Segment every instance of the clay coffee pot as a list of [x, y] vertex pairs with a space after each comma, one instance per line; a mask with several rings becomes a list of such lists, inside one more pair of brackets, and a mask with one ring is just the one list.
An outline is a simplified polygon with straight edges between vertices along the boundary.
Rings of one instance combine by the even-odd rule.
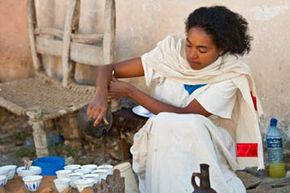
[[[191, 182], [194, 188], [194, 189], [193, 193], [216, 193], [216, 191], [210, 187], [209, 170], [209, 165], [207, 164], [200, 164], [200, 173], [193, 173], [192, 175]], [[200, 186], [197, 185], [195, 179], [197, 176], [200, 180]]]
[[77, 117], [78, 123], [78, 127], [86, 133], [87, 135], [97, 137], [101, 137], [106, 135], [109, 131], [112, 126], [113, 118], [111, 108], [109, 107], [106, 112], [105, 116], [103, 120], [104, 121], [99, 124], [100, 125], [94, 126], [94, 120], [90, 120], [87, 115], [87, 111], [88, 105], [85, 105], [78, 113]]

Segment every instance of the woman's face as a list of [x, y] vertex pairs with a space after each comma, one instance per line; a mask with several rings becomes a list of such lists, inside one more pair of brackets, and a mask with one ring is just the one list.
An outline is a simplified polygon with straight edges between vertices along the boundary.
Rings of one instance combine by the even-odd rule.
[[218, 57], [221, 51], [214, 43], [211, 36], [206, 33], [203, 29], [198, 27], [194, 27], [189, 30], [187, 34], [185, 47], [186, 57], [187, 60], [192, 69], [197, 70], [199, 70], [209, 65], [215, 61]]

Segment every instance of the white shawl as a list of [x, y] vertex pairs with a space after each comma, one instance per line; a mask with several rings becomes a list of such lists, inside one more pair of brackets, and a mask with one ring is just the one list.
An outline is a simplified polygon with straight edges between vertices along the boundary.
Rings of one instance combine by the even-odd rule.
[[218, 125], [228, 129], [232, 133], [234, 133], [234, 138], [237, 144], [237, 160], [233, 160], [225, 148], [223, 151], [233, 169], [240, 169], [246, 167], [251, 167], [256, 166], [260, 169], [264, 169], [263, 151], [261, 135], [259, 127], [259, 117], [262, 113], [262, 108], [256, 94], [256, 90], [253, 78], [252, 77], [248, 65], [242, 62], [238, 57], [230, 55], [225, 55], [218, 58], [215, 62], [200, 70], [193, 70], [186, 61], [184, 55], [184, 39], [168, 36], [163, 41], [159, 42], [157, 46], [154, 50], [143, 55], [141, 59], [144, 65], [149, 65], [155, 71], [165, 77], [182, 83], [183, 84], [191, 84], [191, 85], [207, 83], [208, 85], [227, 80], [232, 80], [239, 90], [237, 100], [231, 120], [222, 119], [218, 120]]

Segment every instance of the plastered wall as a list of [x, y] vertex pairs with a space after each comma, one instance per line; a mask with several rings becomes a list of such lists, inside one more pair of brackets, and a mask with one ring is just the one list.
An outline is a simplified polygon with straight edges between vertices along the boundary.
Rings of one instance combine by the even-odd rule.
[[[252, 52], [244, 58], [250, 65], [254, 75], [259, 93], [264, 109], [264, 116], [261, 126], [264, 132], [269, 119], [272, 115], [276, 116], [281, 122], [279, 126], [282, 128], [286, 137], [290, 138], [290, 53], [290, 0], [245, 0], [241, 1], [233, 0], [212, 1], [207, 0], [122, 0], [122, 1], [116, 0], [117, 18], [116, 49], [116, 62], [133, 57], [139, 56], [154, 47], [157, 42], [168, 34], [179, 35], [184, 35], [184, 22], [187, 16], [192, 10], [201, 6], [220, 5], [224, 5], [233, 10], [240, 13], [248, 20], [251, 34], [254, 38], [252, 45]], [[0, 0], [0, 81], [5, 81], [20, 78], [27, 76], [31, 73], [31, 62], [28, 45], [26, 25], [26, 0]], [[86, 4], [88, 8], [83, 8], [83, 12], [87, 13], [86, 18], [93, 20], [95, 16], [103, 12], [94, 12], [92, 7], [102, 5], [105, 3], [94, 3], [95, 0], [81, 0]], [[144, 89], [144, 83], [141, 77], [130, 81], [139, 87]], [[86, 21], [81, 24], [83, 31], [91, 30], [91, 26], [86, 26]], [[56, 1], [54, 5], [61, 10], [62, 2]], [[52, 65], [50, 71], [52, 71], [57, 68]], [[61, 25], [54, 21], [55, 25]], [[59, 11], [55, 13], [64, 13]]]
[[[259, 0], [254, 1], [250, 0], [237, 1], [233, 0], [213, 1], [207, 0], [169, 0], [160, 0], [156, 1], [152, 0], [144, 0], [141, 4], [134, 0], [127, 0], [117, 4], [117, 60], [138, 56], [154, 47], [157, 41], [161, 39], [168, 34], [184, 35], [184, 21], [188, 15], [192, 10], [201, 6], [220, 5], [226, 6], [232, 10], [241, 14], [248, 20], [251, 34], [254, 38], [252, 45], [252, 52], [244, 58], [250, 65], [254, 75], [259, 95], [261, 99], [264, 110], [264, 118], [262, 118], [261, 127], [264, 133], [269, 121], [270, 116], [276, 116], [280, 121], [279, 127], [283, 129], [286, 138], [290, 138], [290, 53], [290, 0], [269, 0], [265, 1]], [[142, 82], [140, 79], [134, 82]]]
[[23, 78], [28, 76], [32, 74], [31, 67], [31, 62], [30, 51], [28, 46], [28, 42], [26, 24], [26, 0], [0, 0], [0, 81], [8, 81], [16, 79]]

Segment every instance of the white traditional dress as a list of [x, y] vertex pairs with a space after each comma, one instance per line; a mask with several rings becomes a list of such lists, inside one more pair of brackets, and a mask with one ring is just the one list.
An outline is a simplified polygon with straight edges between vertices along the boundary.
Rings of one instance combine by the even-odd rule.
[[258, 124], [258, 110], [261, 110], [255, 94], [254, 84], [250, 75], [247, 65], [240, 62], [237, 57], [229, 56], [220, 57], [212, 64], [201, 70], [192, 70], [184, 58], [184, 39], [169, 36], [157, 44], [156, 48], [141, 57], [147, 85], [154, 88], [152, 95], [160, 101], [180, 107], [186, 107], [194, 98], [213, 116], [207, 117], [197, 114], [180, 114], [163, 112], [150, 118], [146, 123], [134, 136], [134, 143], [131, 149], [133, 157], [133, 169], [139, 177], [139, 189], [141, 193], [190, 193], [194, 191], [191, 182], [191, 176], [193, 172], [199, 172], [199, 164], [204, 163], [209, 164], [211, 186], [219, 193], [245, 193], [246, 191], [240, 179], [235, 175], [234, 171], [249, 166], [264, 167], [263, 159], [262, 144]]

